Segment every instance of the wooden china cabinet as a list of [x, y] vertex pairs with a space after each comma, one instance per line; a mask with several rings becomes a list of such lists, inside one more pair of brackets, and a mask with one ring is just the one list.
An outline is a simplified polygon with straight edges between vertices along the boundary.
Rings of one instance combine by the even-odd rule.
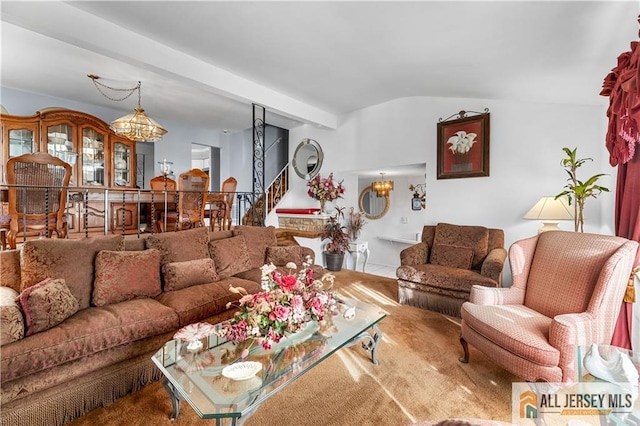
[[[105, 229], [105, 206], [110, 205], [111, 213], [112, 222], [108, 227], [114, 232], [121, 232], [124, 219], [126, 231], [137, 230], [137, 221], [138, 208], [136, 203], [135, 208], [125, 200], [116, 202], [104, 201], [109, 189], [134, 189], [136, 184], [136, 147], [135, 142], [119, 136], [112, 131], [107, 123], [97, 117], [81, 112], [59, 108], [42, 109], [31, 116], [19, 116], [0, 114], [1, 135], [0, 144], [2, 158], [1, 183], [6, 184], [5, 166], [8, 158], [37, 151], [46, 151], [73, 165], [70, 187], [78, 189], [69, 191], [70, 209], [67, 223], [70, 233], [92, 231], [103, 233]], [[124, 207], [126, 214], [121, 214]]]

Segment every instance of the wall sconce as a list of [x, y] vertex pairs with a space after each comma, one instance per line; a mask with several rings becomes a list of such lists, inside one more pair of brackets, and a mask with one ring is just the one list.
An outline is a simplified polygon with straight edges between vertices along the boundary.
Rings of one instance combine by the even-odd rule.
[[570, 209], [566, 200], [564, 197], [556, 199], [554, 196], [544, 196], [525, 214], [524, 219], [539, 220], [543, 222], [543, 226], [538, 230], [538, 234], [552, 230], [560, 230], [557, 223], [561, 220], [573, 220], [573, 214]]
[[421, 184], [415, 185], [411, 184], [409, 187], [410, 191], [413, 191], [413, 197], [411, 201], [412, 210], [418, 211], [422, 209], [426, 209], [426, 184]]
[[376, 193], [377, 197], [384, 197], [388, 195], [390, 191], [394, 189], [394, 181], [384, 181], [384, 173], [380, 173], [381, 177], [381, 181], [375, 181], [371, 184], [373, 189]]

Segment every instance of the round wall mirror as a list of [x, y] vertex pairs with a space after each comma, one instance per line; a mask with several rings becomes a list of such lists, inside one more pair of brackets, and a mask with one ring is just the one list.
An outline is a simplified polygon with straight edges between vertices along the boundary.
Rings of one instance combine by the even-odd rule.
[[295, 151], [292, 162], [293, 167], [297, 175], [302, 178], [308, 180], [313, 178], [319, 173], [323, 160], [323, 152], [318, 142], [312, 139], [305, 138], [300, 142]]
[[389, 196], [378, 197], [372, 186], [370, 185], [365, 188], [361, 191], [359, 199], [359, 207], [366, 218], [374, 220], [382, 218], [388, 212], [390, 204]]

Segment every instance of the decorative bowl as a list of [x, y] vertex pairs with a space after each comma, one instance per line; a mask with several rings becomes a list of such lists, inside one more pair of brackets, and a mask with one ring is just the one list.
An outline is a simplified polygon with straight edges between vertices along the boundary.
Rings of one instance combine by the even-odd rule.
[[227, 378], [238, 381], [242, 380], [246, 380], [251, 378], [262, 369], [262, 365], [260, 362], [250, 361], [246, 361], [242, 362], [238, 362], [227, 366], [222, 369], [222, 375]]

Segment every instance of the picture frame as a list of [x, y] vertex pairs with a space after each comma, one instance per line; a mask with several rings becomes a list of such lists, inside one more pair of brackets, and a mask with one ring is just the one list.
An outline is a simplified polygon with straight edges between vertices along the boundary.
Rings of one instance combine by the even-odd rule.
[[437, 124], [437, 179], [484, 177], [489, 176], [490, 154], [490, 114], [486, 108], [483, 113], [473, 112], [475, 115], [468, 116], [468, 111], [461, 111], [444, 120], [440, 118]]

